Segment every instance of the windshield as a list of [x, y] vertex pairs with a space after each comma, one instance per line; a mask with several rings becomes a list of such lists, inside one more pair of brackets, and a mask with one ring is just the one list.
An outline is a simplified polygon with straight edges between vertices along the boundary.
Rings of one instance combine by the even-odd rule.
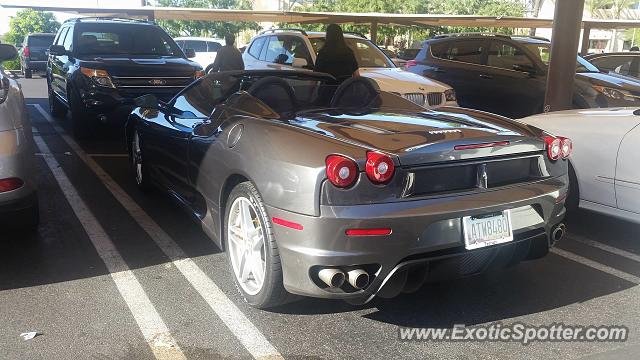
[[75, 48], [76, 53], [80, 55], [115, 54], [168, 56], [185, 57], [177, 45], [167, 34], [155, 27], [146, 25], [110, 24], [83, 24], [76, 33]]
[[[359, 67], [380, 68], [392, 68], [396, 67], [382, 51], [368, 40], [364, 39], [348, 38], [344, 38], [347, 44], [353, 51]], [[309, 38], [316, 54], [320, 48], [321, 49], [325, 42], [325, 38]]]
[[[550, 49], [549, 44], [537, 43], [527, 43], [523, 45], [529, 49], [533, 54], [537, 56], [540, 61], [546, 65], [550, 64], [549, 63], [550, 55]], [[576, 70], [577, 73], [592, 72], [599, 72], [598, 68], [581, 57], [577, 55]]]

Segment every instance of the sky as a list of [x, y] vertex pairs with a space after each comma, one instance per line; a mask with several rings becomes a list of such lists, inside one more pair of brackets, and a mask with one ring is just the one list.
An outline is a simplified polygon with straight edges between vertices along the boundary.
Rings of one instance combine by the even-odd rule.
[[[5, 4], [14, 4], [40, 6], [51, 6], [74, 7], [107, 7], [111, 8], [124, 7], [133, 7], [140, 4], [140, 0], [0, 0], [0, 5]], [[3, 34], [7, 32], [9, 28], [9, 21], [10, 17], [15, 15], [18, 10], [16, 9], [10, 9], [0, 8], [0, 34]], [[61, 22], [69, 18], [75, 17], [78, 15], [62, 13], [54, 13], [58, 21]]]

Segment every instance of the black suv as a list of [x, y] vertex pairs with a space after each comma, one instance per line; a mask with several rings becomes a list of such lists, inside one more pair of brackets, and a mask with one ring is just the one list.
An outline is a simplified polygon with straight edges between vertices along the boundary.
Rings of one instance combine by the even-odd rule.
[[47, 52], [54, 40], [55, 34], [43, 33], [26, 34], [19, 53], [21, 69], [22, 73], [25, 78], [32, 78], [33, 71], [45, 71], [47, 63]]
[[[424, 42], [423, 47], [414, 60], [405, 65], [406, 70], [449, 84], [455, 89], [459, 105], [517, 118], [542, 112], [546, 87], [547, 68], [550, 50], [550, 40], [535, 37], [511, 36], [496, 34], [451, 34], [437, 36]], [[640, 83], [635, 79], [615, 74], [606, 74], [578, 55], [577, 59], [573, 98], [574, 108], [610, 107], [615, 106], [640, 106]]]
[[47, 69], [47, 76], [50, 112], [55, 116], [62, 116], [70, 109], [74, 135], [78, 137], [88, 136], [95, 121], [124, 123], [133, 106], [133, 99], [146, 94], [153, 94], [166, 102], [192, 81], [204, 74], [200, 65], [187, 59], [196, 55], [191, 51], [187, 51], [187, 56], [166, 32], [154, 23], [128, 19], [104, 18], [81, 18], [66, 21], [57, 33], [54, 43], [50, 48]]

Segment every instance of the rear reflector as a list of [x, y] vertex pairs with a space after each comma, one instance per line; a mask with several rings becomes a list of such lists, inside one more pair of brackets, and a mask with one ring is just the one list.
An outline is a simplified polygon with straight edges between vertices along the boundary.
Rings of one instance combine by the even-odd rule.
[[23, 186], [24, 182], [21, 179], [17, 178], [8, 178], [4, 179], [0, 179], [0, 193], [15, 190]]
[[371, 228], [369, 229], [349, 229], [345, 231], [346, 235], [349, 236], [380, 236], [389, 235], [393, 232], [391, 228]]
[[275, 218], [272, 218], [273, 223], [286, 227], [297, 230], [303, 230], [303, 226], [300, 224], [282, 219], [274, 217]]
[[510, 141], [499, 141], [501, 142], [481, 143], [477, 144], [459, 145], [454, 146], [454, 150], [467, 150], [471, 149], [488, 148], [493, 147], [504, 146], [509, 145]]

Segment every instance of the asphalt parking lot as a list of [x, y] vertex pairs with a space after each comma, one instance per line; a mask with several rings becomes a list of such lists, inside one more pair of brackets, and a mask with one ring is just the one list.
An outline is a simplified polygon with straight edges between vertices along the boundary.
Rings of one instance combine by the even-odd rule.
[[[505, 271], [443, 283], [430, 284], [415, 293], [388, 300], [376, 300], [358, 308], [339, 301], [304, 299], [267, 312], [246, 306], [237, 293], [224, 255], [190, 218], [162, 194], [140, 194], [129, 175], [127, 159], [120, 129], [105, 128], [98, 139], [77, 142], [66, 133], [68, 121], [51, 119], [47, 112], [46, 83], [41, 77], [20, 79], [34, 128], [37, 156], [41, 225], [34, 233], [0, 231], [0, 359], [59, 359], [82, 358], [115, 359], [187, 358], [192, 359], [242, 358], [448, 358], [519, 358], [636, 358], [640, 352], [640, 226], [582, 211], [568, 221], [569, 235], [544, 259], [520, 264]], [[541, 342], [525, 345], [517, 343], [400, 341], [397, 327], [451, 328], [456, 324], [477, 325], [496, 322], [547, 325], [557, 323], [576, 325], [624, 325], [630, 330], [627, 342]], [[25, 341], [19, 334], [36, 330], [40, 335]]]

